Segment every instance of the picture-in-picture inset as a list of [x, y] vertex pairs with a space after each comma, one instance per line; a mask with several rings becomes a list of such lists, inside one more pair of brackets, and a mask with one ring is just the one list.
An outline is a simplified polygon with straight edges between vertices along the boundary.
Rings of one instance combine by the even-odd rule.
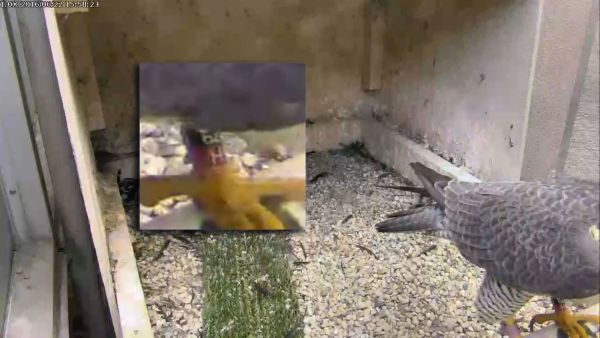
[[305, 72], [305, 65], [290, 63], [143, 63], [139, 68], [140, 146], [140, 230], [298, 230], [304, 228], [306, 187]]

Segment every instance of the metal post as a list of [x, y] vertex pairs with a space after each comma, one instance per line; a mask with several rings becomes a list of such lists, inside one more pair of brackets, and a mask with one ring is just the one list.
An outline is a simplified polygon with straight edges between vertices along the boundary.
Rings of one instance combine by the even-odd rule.
[[53, 187], [61, 187], [54, 191], [54, 209], [55, 220], [62, 228], [65, 250], [68, 261], [68, 273], [73, 283], [73, 289], [78, 311], [84, 323], [87, 337], [114, 337], [115, 333], [106, 299], [104, 288], [99, 275], [99, 269], [78, 175], [57, 80], [44, 13], [42, 9], [30, 9], [17, 12], [18, 23], [22, 34], [21, 38], [26, 64], [31, 82], [31, 87], [42, 137], [47, 156], [49, 174]]

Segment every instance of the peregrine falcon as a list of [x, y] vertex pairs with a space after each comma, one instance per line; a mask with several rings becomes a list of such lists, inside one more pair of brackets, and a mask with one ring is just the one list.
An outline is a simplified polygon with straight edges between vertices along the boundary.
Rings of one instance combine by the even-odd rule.
[[554, 305], [554, 313], [534, 316], [529, 326], [553, 320], [571, 337], [588, 337], [580, 321], [600, 323], [600, 316], [575, 314], [564, 306], [561, 300], [587, 298], [600, 293], [600, 248], [598, 238], [600, 186], [598, 182], [575, 178], [563, 177], [537, 181], [497, 182], [462, 182], [440, 174], [420, 163], [410, 163], [413, 169], [436, 204], [393, 214], [390, 218], [376, 225], [378, 231], [385, 232], [427, 231], [453, 242], [468, 261], [485, 270], [485, 275], [475, 304], [483, 320], [490, 323], [502, 322], [501, 333], [510, 337], [520, 337], [520, 331], [516, 325], [514, 314], [535, 295], [545, 295], [551, 297]]

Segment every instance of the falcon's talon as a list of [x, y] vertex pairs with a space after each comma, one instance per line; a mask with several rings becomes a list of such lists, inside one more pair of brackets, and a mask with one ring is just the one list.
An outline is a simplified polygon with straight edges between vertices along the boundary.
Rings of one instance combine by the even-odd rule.
[[534, 324], [542, 324], [550, 321], [554, 321], [558, 327], [571, 337], [580, 338], [589, 338], [587, 331], [581, 322], [591, 322], [596, 324], [600, 324], [600, 316], [596, 315], [582, 314], [574, 314], [571, 310], [560, 308], [553, 313], [533, 315], [529, 325], [530, 332], [533, 332]]

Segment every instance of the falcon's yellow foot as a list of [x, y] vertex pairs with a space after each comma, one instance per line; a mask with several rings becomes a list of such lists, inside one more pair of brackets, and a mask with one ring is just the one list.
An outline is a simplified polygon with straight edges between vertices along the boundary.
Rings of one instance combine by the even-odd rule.
[[549, 321], [554, 321], [562, 331], [564, 331], [570, 338], [589, 338], [590, 336], [583, 322], [591, 322], [596, 324], [600, 324], [600, 316], [587, 314], [575, 314], [557, 301], [553, 300], [555, 312], [548, 314], [539, 314], [532, 317], [529, 327], [532, 332], [535, 324], [542, 324]]
[[516, 321], [514, 318], [510, 318], [505, 321], [501, 324], [500, 334], [504, 337], [506, 336], [510, 338], [524, 338], [521, 334], [521, 332], [516, 323]]

